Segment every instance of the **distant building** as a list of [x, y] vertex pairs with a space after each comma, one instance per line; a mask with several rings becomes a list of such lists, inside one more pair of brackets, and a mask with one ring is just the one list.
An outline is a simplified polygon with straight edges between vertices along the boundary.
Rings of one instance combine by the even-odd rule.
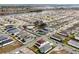
[[35, 9], [31, 7], [25, 6], [1, 6], [0, 11], [0, 15], [1, 15], [14, 14], [24, 13], [31, 12], [38, 12], [43, 11], [36, 8]]
[[15, 6], [16, 7], [12, 6], [11, 7], [7, 6], [9, 7], [4, 6], [6, 7], [1, 7], [0, 10], [0, 15], [12, 14], [21, 13], [28, 12], [28, 9], [23, 7], [19, 7]]

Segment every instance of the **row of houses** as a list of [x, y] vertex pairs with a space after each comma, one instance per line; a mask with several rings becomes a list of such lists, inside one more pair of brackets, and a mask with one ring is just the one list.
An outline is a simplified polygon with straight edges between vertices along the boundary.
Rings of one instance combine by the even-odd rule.
[[22, 13], [31, 12], [35, 12], [36, 11], [37, 12], [42, 11], [36, 8], [29, 7], [25, 6], [3, 6], [1, 7], [0, 8], [0, 15], [13, 14]]

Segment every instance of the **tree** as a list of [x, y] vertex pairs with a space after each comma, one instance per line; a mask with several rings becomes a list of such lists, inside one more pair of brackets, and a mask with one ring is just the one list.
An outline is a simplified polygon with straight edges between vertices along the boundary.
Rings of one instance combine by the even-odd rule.
[[39, 29], [43, 29], [48, 25], [42, 21], [35, 21], [34, 24], [34, 26], [38, 28]]
[[22, 26], [25, 31], [27, 28], [27, 27], [28, 26], [24, 25]]

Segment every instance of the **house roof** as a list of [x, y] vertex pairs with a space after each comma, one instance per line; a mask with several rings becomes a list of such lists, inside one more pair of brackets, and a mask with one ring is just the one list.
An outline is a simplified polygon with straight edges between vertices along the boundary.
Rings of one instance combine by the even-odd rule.
[[0, 35], [0, 44], [3, 45], [4, 45], [12, 41], [14, 41], [10, 38], [8, 37], [10, 36], [4, 35]]
[[45, 40], [41, 39], [37, 41], [38, 44], [42, 44], [46, 41]]
[[74, 40], [70, 40], [69, 39], [68, 44], [73, 46], [77, 48], [79, 48], [79, 42], [78, 42]]

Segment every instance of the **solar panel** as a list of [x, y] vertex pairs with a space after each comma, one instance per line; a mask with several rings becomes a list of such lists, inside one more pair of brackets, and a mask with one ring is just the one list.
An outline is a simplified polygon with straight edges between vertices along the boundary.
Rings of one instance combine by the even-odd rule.
[[69, 42], [68, 40], [68, 44], [73, 46], [77, 48], [79, 48], [79, 42], [78, 42], [74, 40], [70, 40]]
[[0, 37], [0, 45], [3, 45], [8, 43], [14, 40], [11, 40], [8, 36], [2, 35]]
[[2, 42], [2, 44], [8, 43], [12, 41], [13, 40], [9, 39], [7, 40]]
[[7, 32], [12, 33], [14, 34], [20, 30], [17, 29], [12, 29]]
[[4, 36], [0, 36], [0, 41], [3, 41], [7, 39], [8, 38]]

